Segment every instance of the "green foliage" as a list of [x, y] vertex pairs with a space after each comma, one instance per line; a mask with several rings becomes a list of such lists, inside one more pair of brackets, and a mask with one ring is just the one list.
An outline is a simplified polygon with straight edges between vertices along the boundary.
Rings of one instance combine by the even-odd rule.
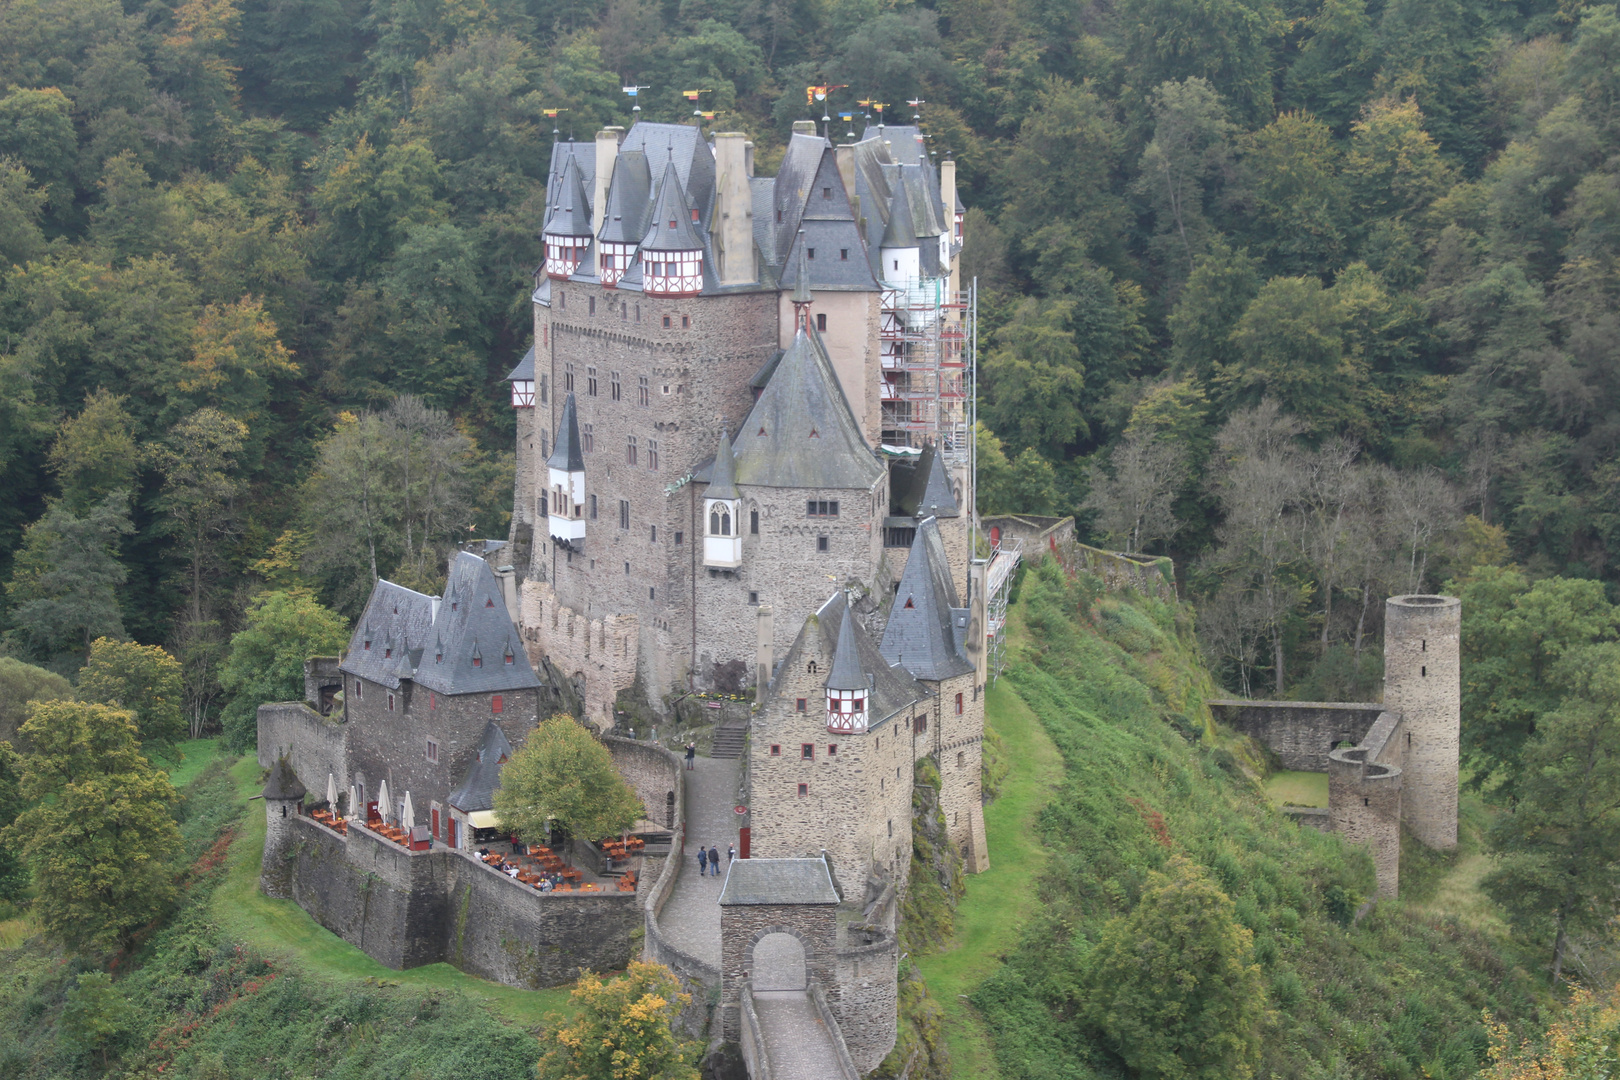
[[92, 645], [86, 665], [79, 672], [77, 683], [79, 697], [84, 701], [97, 702], [126, 710], [134, 715], [138, 741], [168, 748], [185, 736], [186, 728], [181, 711], [181, 665], [175, 658], [159, 646], [146, 646], [99, 637]]
[[691, 997], [681, 991], [680, 982], [669, 969], [659, 964], [632, 960], [624, 976], [607, 980], [585, 972], [571, 995], [580, 1009], [573, 1021], [559, 1024], [547, 1042], [554, 1043], [540, 1059], [537, 1074], [542, 1080], [587, 1080], [607, 1076], [629, 1080], [697, 1080], [702, 1043], [681, 1041], [670, 1026]]
[[260, 704], [303, 699], [303, 661], [312, 656], [333, 656], [346, 646], [349, 635], [346, 622], [338, 614], [322, 606], [306, 589], [269, 591], [251, 601], [242, 629], [231, 637], [229, 656], [220, 674], [220, 682], [231, 697], [222, 718], [226, 744], [233, 749], [251, 748], [256, 738], [256, 710]]
[[60, 1024], [62, 1037], [71, 1047], [100, 1056], [103, 1069], [107, 1066], [109, 1054], [130, 1034], [135, 1011], [107, 973], [80, 973], [74, 988], [67, 993]]
[[168, 809], [177, 797], [167, 778], [140, 755], [132, 713], [97, 704], [50, 702], [39, 704], [22, 730], [30, 751], [23, 761], [20, 794], [33, 803], [5, 831], [7, 842], [17, 844], [31, 868], [39, 891], [34, 907], [43, 928], [69, 948], [94, 953], [112, 952], [129, 945], [136, 931], [164, 912], [176, 892], [167, 862], [179, 846], [179, 835]]
[[540, 839], [547, 835], [554, 820], [578, 838], [597, 839], [621, 833], [647, 812], [615, 768], [607, 748], [574, 718], [560, 714], [540, 723], [503, 768], [493, 807], [502, 827], [521, 837]]
[[14, 822], [24, 806], [20, 788], [21, 778], [21, 761], [9, 742], [0, 741], [0, 901], [15, 903], [23, 899], [29, 883], [27, 867], [21, 858], [16, 845], [5, 836], [4, 830]]
[[66, 677], [50, 670], [25, 663], [13, 657], [0, 656], [0, 741], [15, 741], [18, 730], [29, 714], [28, 704], [32, 701], [70, 698], [74, 695], [72, 685]]
[[99, 387], [86, 397], [83, 410], [76, 416], [63, 421], [50, 451], [49, 464], [61, 488], [63, 501], [72, 512], [82, 515], [114, 492], [132, 490], [141, 459], [133, 436], [131, 419], [124, 408], [125, 400]]
[[117, 560], [120, 538], [134, 530], [129, 520], [127, 492], [114, 491], [80, 517], [59, 502], [28, 529], [21, 549], [16, 554], [11, 578], [6, 585], [13, 628], [7, 635], [30, 657], [47, 661], [53, 668], [72, 670], [87, 657], [93, 640], [106, 636], [122, 638], [125, 632], [116, 588], [126, 581], [127, 569]]
[[1118, 943], [1151, 950], [1146, 938], [1118, 937], [1157, 879], [1178, 855], [1193, 866], [1201, 895], [1226, 894], [1235, 924], [1253, 933], [1253, 956], [1270, 1009], [1260, 1018], [1258, 1076], [1373, 1076], [1466, 1075], [1483, 1065], [1487, 1039], [1478, 1017], [1485, 1007], [1517, 1031], [1535, 1014], [1529, 977], [1476, 931], [1382, 904], [1355, 926], [1348, 925], [1360, 898], [1374, 891], [1367, 854], [1333, 837], [1294, 825], [1273, 809], [1224, 749], [1200, 735], [1207, 697], [1218, 692], [1199, 663], [1187, 613], [1178, 606], [1132, 595], [1104, 597], [1084, 573], [1071, 580], [1049, 559], [1030, 571], [1019, 604], [1030, 644], [1003, 675], [1034, 712], [1063, 755], [1064, 776], [1038, 825], [1050, 860], [1040, 885], [1041, 905], [1006, 964], [971, 994], [991, 1030], [1004, 1076], [1087, 1078], [1118, 1075], [1122, 1063], [1086, 1020], [1087, 988], [1102, 982], [1093, 967], [1113, 925]]

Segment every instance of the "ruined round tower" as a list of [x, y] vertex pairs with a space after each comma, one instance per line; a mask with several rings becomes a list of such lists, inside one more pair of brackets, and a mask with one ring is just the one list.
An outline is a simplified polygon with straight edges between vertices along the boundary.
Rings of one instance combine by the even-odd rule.
[[1413, 835], [1430, 848], [1444, 850], [1457, 846], [1460, 715], [1460, 599], [1435, 595], [1404, 595], [1389, 598], [1386, 603], [1384, 700], [1385, 709], [1403, 714], [1404, 746], [1402, 817]]

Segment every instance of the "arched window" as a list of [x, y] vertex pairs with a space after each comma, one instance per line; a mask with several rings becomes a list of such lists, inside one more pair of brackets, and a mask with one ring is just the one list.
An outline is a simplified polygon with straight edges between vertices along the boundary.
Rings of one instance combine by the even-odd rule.
[[711, 510], [709, 527], [711, 535], [720, 535], [720, 521], [718, 509]]
[[719, 534], [725, 536], [730, 536], [731, 520], [729, 510], [722, 510], [720, 522], [720, 529]]

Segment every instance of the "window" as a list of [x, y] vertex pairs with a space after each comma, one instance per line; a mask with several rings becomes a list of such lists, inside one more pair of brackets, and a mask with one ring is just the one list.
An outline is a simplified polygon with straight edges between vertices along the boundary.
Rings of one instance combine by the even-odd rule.
[[769, 748], [769, 756], [780, 756], [781, 748], [779, 744], [771, 744]]
[[848, 248], [844, 248], [840, 250], [840, 261], [848, 261]]
[[597, 368], [594, 366], [587, 366], [587, 395], [593, 397], [598, 395], [598, 385]]
[[750, 533], [753, 535], [759, 535], [759, 512], [756, 508], [750, 511]]
[[640, 376], [638, 382], [638, 404], [643, 407], [650, 407], [650, 385], [648, 376]]
[[683, 531], [677, 530], [674, 534], [674, 545], [678, 547], [682, 545], [683, 541]]
[[611, 400], [616, 401], [621, 400], [621, 377], [619, 371], [610, 371], [610, 394]]
[[796, 698], [796, 712], [803, 713], [807, 712], [807, 698]]
[[363, 685], [361, 681], [357, 679], [355, 682], [354, 689], [356, 700], [363, 700]]
[[657, 471], [659, 467], [659, 444], [657, 440], [649, 439], [647, 442], [647, 449], [648, 467], [650, 471]]
[[594, 316], [596, 305], [596, 299], [593, 295], [588, 298], [588, 313]]
[[480, 655], [475, 655], [471, 658], [472, 666], [476, 668], [481, 668], [482, 659]]
[[829, 744], [827, 748], [827, 756], [832, 757], [837, 755], [838, 748], [837, 744]]
[[513, 665], [515, 661], [514, 653], [509, 648], [504, 655], [504, 663], [509, 666]]
[[807, 505], [807, 515], [814, 517], [837, 517], [839, 513], [839, 502], [835, 500], [808, 500]]
[[539, 517], [547, 517], [549, 514], [549, 495], [542, 493], [537, 500], [537, 512]]
[[631, 573], [631, 568], [630, 564], [627, 560], [624, 564], [624, 571], [626, 576], [629, 576]]
[[779, 209], [776, 212], [776, 222], [780, 224], [783, 220], [783, 211]]
[[539, 381], [540, 399], [540, 403], [548, 403], [548, 383], [549, 377], [542, 375]]
[[813, 260], [815, 257], [815, 248], [807, 248], [806, 255], [807, 253], [807, 260]]
[[426, 744], [425, 759], [431, 763], [437, 763], [439, 759], [439, 745], [436, 739], [428, 738]]
[[957, 754], [957, 765], [960, 769], [965, 766], [965, 752], [959, 751]]
[[657, 542], [657, 526], [653, 524], [650, 528], [650, 542], [656, 544]]
[[620, 499], [619, 502], [619, 527], [623, 529], [629, 529], [630, 513], [630, 505], [628, 501]]
[[816, 318], [816, 327], [819, 332], [825, 332], [827, 328], [826, 313], [817, 313]]
[[830, 186], [827, 186], [822, 188], [822, 197], [826, 200], [830, 200], [832, 196], [832, 190]]
[[811, 743], [801, 744], [801, 760], [814, 760], [814, 744]]
[[963, 715], [964, 711], [964, 695], [960, 693], [955, 694], [955, 711], [956, 715]]
[[371, 643], [370, 639], [365, 639], [363, 642], [363, 651], [369, 651], [371, 647]]
[[672, 324], [672, 317], [668, 315], [662, 316], [662, 328], [671, 328]]
[[823, 553], [830, 552], [830, 538], [825, 535], [817, 536], [817, 551]]
[[893, 261], [893, 269], [897, 272], [899, 268], [899, 264], [897, 259]]
[[559, 292], [559, 309], [566, 310], [566, 292]]
[[570, 362], [565, 364], [565, 377], [564, 379], [566, 392], [573, 392], [575, 388], [574, 365]]
[[927, 728], [927, 719], [926, 715], [918, 715], [914, 720], [914, 731], [919, 734], [926, 732]]
[[731, 535], [731, 517], [728, 504], [720, 501], [711, 510], [709, 517], [709, 529], [710, 535], [724, 537]]
[[683, 329], [690, 328], [690, 317], [686, 315], [681, 315], [681, 325]]
[[638, 440], [635, 435], [627, 436], [626, 461], [628, 465], [633, 466], [638, 465]]
[[387, 695], [387, 708], [390, 712], [395, 711], [395, 695], [391, 693]]
[[492, 704], [492, 712], [496, 714], [502, 713], [504, 708], [503, 695], [493, 695], [491, 702]]
[[798, 795], [803, 797], [808, 795], [808, 785], [805, 783], [801, 783], [797, 785], [798, 789]]
[[588, 453], [594, 451], [594, 425], [590, 423], [582, 424], [582, 441], [583, 451]]
[[887, 823], [888, 832], [888, 836], [892, 838], [893, 834], [893, 824], [891, 818]]
[[749, 599], [748, 601], [750, 605], [757, 605], [759, 602], [759, 595], [757, 591], [750, 591], [748, 595]]
[[597, 509], [597, 495], [591, 494], [589, 497], [589, 505], [590, 513], [589, 515], [592, 520], [596, 520], [598, 516]]

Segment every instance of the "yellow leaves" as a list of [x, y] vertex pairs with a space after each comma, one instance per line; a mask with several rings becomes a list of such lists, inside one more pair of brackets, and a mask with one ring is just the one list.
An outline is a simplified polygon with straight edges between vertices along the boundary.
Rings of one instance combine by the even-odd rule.
[[691, 997], [681, 992], [674, 974], [660, 964], [632, 961], [624, 975], [607, 982], [594, 973], [584, 973], [571, 995], [582, 1008], [573, 1022], [557, 1026], [546, 1038], [556, 1044], [539, 1062], [539, 1077], [549, 1080], [697, 1080], [694, 1065], [701, 1051], [701, 1043], [680, 1043], [670, 1025]]
[[178, 50], [201, 54], [204, 69], [231, 81], [239, 69], [222, 57], [240, 23], [241, 11], [235, 0], [188, 0], [176, 11], [174, 33], [165, 39], [165, 44]]
[[278, 339], [276, 326], [258, 297], [245, 296], [231, 304], [206, 306], [192, 332], [193, 357], [182, 365], [185, 372], [179, 387], [185, 392], [212, 395], [234, 381], [243, 379], [261, 383], [271, 378], [296, 375], [299, 369], [290, 352]]
[[1602, 998], [1585, 989], [1576, 989], [1562, 1016], [1550, 1026], [1539, 1046], [1526, 1039], [1514, 1048], [1506, 1025], [1493, 1020], [1487, 1011], [1484, 1017], [1490, 1040], [1490, 1066], [1479, 1074], [1480, 1080], [1597, 1080], [1615, 1075], [1620, 1065], [1620, 1010], [1612, 994]]

